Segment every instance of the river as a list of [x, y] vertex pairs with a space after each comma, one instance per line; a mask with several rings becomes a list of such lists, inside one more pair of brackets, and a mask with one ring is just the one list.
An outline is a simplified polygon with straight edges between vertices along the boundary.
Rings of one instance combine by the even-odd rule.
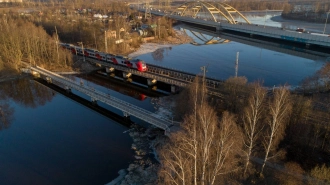
[[[323, 66], [327, 59], [326, 57], [316, 57], [316, 59], [310, 59], [271, 50], [256, 46], [252, 46], [238, 42], [233, 41], [217, 44], [203, 45], [203, 40], [207, 40], [211, 38], [206, 35], [202, 35], [186, 31], [188, 35], [192, 36], [198, 45], [189, 44], [185, 44], [173, 47], [159, 49], [152, 53], [141, 55], [139, 58], [154, 64], [189, 72], [196, 74], [201, 73], [201, 66], [207, 66], [207, 76], [224, 80], [235, 75], [235, 65], [237, 53], [239, 51], [238, 76], [245, 76], [250, 82], [260, 80], [264, 81], [264, 86], [276, 86], [285, 84], [295, 86], [299, 85], [304, 78], [313, 74]], [[268, 12], [267, 16], [264, 12], [258, 13], [247, 13], [246, 17], [254, 24], [278, 27], [282, 27], [294, 29], [298, 27], [297, 25], [302, 25], [301, 21], [287, 21], [280, 18], [280, 12]], [[320, 24], [304, 23], [304, 27], [308, 27], [313, 30], [322, 28]], [[237, 19], [239, 22], [243, 19]]]
[[[129, 135], [125, 132], [128, 128], [115, 122], [29, 79], [22, 79], [0, 83], [0, 104], [2, 115], [0, 122], [0, 184], [12, 185], [19, 184], [49, 185], [66, 184], [83, 184], [100, 185], [109, 182], [117, 176], [120, 169], [126, 169], [134, 159], [134, 153], [131, 148], [132, 140]], [[185, 44], [168, 48], [163, 48], [151, 53], [138, 56], [148, 62], [194, 73], [201, 73], [200, 67], [207, 66], [207, 76], [224, 79], [235, 75], [235, 63], [237, 51], [239, 53], [238, 76], [246, 76], [249, 81], [262, 80], [266, 86], [273, 86], [287, 83], [296, 86], [306, 77], [313, 74], [323, 66], [325, 59], [313, 60], [266, 49], [237, 42], [232, 41], [221, 44], [199, 45]], [[151, 111], [155, 111], [154, 104], [155, 98], [148, 97], [142, 101], [119, 91], [84, 80], [85, 84]], [[254, 14], [246, 15], [254, 24], [262, 24], [281, 27], [281, 24], [273, 20], [279, 14], [269, 14], [266, 17]], [[285, 23], [289, 27], [296, 27], [296, 22], [291, 24]], [[196, 42], [202, 42], [194, 36]], [[119, 111], [113, 110], [119, 114], [123, 114]], [[133, 118], [133, 121], [142, 122]]]

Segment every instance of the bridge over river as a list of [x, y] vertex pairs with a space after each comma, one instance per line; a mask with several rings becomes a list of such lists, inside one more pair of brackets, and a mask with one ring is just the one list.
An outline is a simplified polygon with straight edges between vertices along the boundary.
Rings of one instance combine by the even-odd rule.
[[[218, 2], [186, 2], [177, 7], [170, 10], [156, 10], [151, 8], [146, 5], [143, 9], [138, 9], [151, 15], [152, 14], [160, 16], [164, 16], [201, 28], [208, 29], [214, 31], [234, 33], [245, 34], [251, 37], [256, 36], [260, 36], [268, 38], [277, 39], [288, 42], [291, 42], [308, 46], [314, 45], [312, 46], [330, 47], [330, 38], [328, 35], [300, 32], [293, 30], [287, 30], [283, 28], [273, 27], [262, 25], [251, 24], [247, 18], [233, 7], [227, 4]], [[235, 17], [240, 17], [246, 22], [239, 22], [235, 20]]]
[[163, 118], [155, 113], [151, 112], [129, 103], [119, 99], [111, 96], [110, 94], [104, 93], [93, 88], [85, 86], [83, 83], [78, 83], [72, 80], [55, 73], [47, 70], [37, 66], [35, 67], [30, 67], [31, 73], [36, 76], [40, 77], [44, 77], [48, 82], [48, 83], [57, 82], [65, 86], [65, 89], [69, 90], [73, 89], [83, 93], [91, 97], [92, 102], [100, 101], [111, 106], [120, 110], [124, 113], [124, 116], [128, 116], [131, 115], [142, 120], [151, 124], [165, 131], [165, 135], [171, 131], [170, 129], [173, 125], [173, 121]]

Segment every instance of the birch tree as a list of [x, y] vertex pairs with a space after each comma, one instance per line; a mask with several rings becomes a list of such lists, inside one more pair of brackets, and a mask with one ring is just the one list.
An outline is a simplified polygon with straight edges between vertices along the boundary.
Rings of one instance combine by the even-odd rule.
[[254, 83], [251, 85], [252, 91], [248, 100], [248, 103], [246, 108], [244, 109], [243, 120], [244, 136], [245, 134], [244, 141], [244, 148], [245, 146], [244, 152], [246, 159], [244, 171], [244, 175], [246, 174], [249, 164], [250, 158], [252, 155], [254, 151], [256, 143], [256, 141], [258, 138], [262, 129], [262, 114], [264, 109], [263, 105], [265, 98], [266, 94], [266, 90], [259, 84], [261, 83]]
[[171, 134], [170, 139], [171, 141], [164, 146], [159, 152], [162, 166], [159, 174], [161, 178], [160, 184], [184, 184], [209, 185], [218, 184], [218, 181], [221, 177], [238, 169], [237, 163], [240, 158], [238, 153], [241, 149], [240, 145], [241, 137], [241, 132], [238, 128], [235, 121], [234, 116], [226, 112], [222, 114], [222, 119], [220, 120], [215, 109], [208, 105], [207, 100], [207, 96], [202, 93], [207, 91], [203, 89], [204, 83], [196, 82], [193, 86], [189, 88], [189, 92], [185, 95], [192, 98], [188, 104], [182, 104], [191, 108], [188, 115], [184, 119], [181, 125], [181, 130]]
[[264, 142], [265, 150], [265, 155], [262, 166], [261, 171], [262, 174], [266, 163], [270, 158], [275, 157], [275, 153], [280, 140], [283, 138], [285, 132], [286, 122], [288, 121], [287, 118], [289, 115], [291, 111], [291, 106], [289, 100], [290, 92], [285, 87], [281, 87], [279, 88], [274, 90], [274, 94], [272, 99], [270, 100], [269, 105], [269, 117], [267, 121], [268, 128], [267, 129]]

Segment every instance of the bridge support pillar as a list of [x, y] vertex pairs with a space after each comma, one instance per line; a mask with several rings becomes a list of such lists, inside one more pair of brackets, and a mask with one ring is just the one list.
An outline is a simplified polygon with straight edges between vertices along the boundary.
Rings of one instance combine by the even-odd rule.
[[93, 97], [91, 97], [91, 101], [93, 105], [96, 105], [97, 103], [97, 99]]
[[130, 119], [130, 116], [127, 112], [123, 111], [123, 113], [124, 117]]
[[115, 77], [115, 73], [108, 73], [108, 76], [113, 77]]
[[44, 78], [46, 79], [47, 83], [52, 83], [52, 79], [49, 77]]
[[310, 44], [308, 43], [306, 43], [305, 48], [309, 48], [310, 46]]
[[132, 78], [128, 78], [127, 77], [126, 82], [132, 83], [133, 79], [132, 81]]
[[218, 26], [216, 26], [216, 30], [218, 33], [221, 29], [221, 24], [220, 22]]
[[128, 72], [123, 72], [123, 78], [127, 79], [128, 78], [132, 76], [132, 74]]
[[40, 78], [40, 73], [33, 71], [31, 71], [31, 74], [35, 77]]
[[155, 85], [153, 86], [148, 86], [148, 90], [149, 89], [156, 91], [157, 90], [157, 86]]
[[71, 93], [71, 88], [67, 86], [65, 86], [65, 91], [66, 89], [67, 93]]
[[106, 68], [106, 72], [109, 73], [111, 73], [115, 71], [115, 68], [111, 67], [110, 68]]
[[151, 86], [156, 84], [157, 82], [157, 80], [155, 79], [147, 79], [147, 82], [148, 86]]
[[171, 85], [171, 93], [174, 94], [178, 92], [178, 87], [174, 85]]

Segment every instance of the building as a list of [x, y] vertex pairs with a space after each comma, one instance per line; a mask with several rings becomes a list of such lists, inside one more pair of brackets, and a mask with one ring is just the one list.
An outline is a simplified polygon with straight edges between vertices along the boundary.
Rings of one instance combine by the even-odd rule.
[[116, 31], [107, 31], [106, 33], [106, 37], [109, 38], [116, 38]]

